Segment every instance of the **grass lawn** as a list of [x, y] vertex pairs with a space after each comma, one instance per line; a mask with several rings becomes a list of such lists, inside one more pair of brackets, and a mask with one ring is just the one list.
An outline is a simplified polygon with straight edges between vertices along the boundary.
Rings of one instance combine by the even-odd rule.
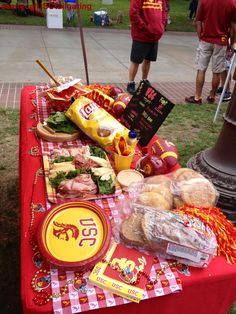
[[[110, 18], [113, 21], [112, 26], [107, 26], [108, 28], [119, 29], [128, 29], [130, 24], [128, 15], [129, 5], [130, 2], [126, 0], [113, 0], [113, 4], [109, 5], [103, 4], [101, 0], [84, 0], [80, 2], [82, 6], [81, 12], [82, 22], [83, 27], [97, 27], [94, 23], [90, 21], [90, 16], [94, 14], [92, 13], [101, 9], [101, 8], [106, 9]], [[195, 31], [195, 26], [193, 22], [188, 20], [188, 13], [189, 15], [188, 7], [189, 3], [188, 0], [171, 0], [171, 8], [170, 12], [171, 18], [171, 24], [167, 26], [169, 31]], [[18, 16], [14, 15], [12, 11], [8, 10], [0, 10], [0, 24], [40, 25], [46, 25], [46, 10], [44, 8], [43, 10], [45, 17], [39, 17], [31, 15], [27, 17]], [[69, 26], [78, 27], [78, 21], [76, 16], [74, 23], [67, 24], [66, 17], [66, 13], [64, 9], [63, 14], [63, 23], [65, 27]], [[123, 23], [117, 25], [116, 20], [118, 11], [121, 11], [123, 15]], [[12, 4], [16, 4], [16, 0], [12, 0]], [[31, 1], [29, 1], [29, 5], [31, 5]]]

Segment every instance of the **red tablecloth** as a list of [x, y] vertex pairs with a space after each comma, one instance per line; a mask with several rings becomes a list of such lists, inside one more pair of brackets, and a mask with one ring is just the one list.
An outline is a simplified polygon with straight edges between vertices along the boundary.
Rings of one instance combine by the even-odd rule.
[[[35, 136], [33, 129], [37, 124], [34, 108], [31, 99], [31, 93], [35, 90], [35, 86], [27, 86], [22, 89], [21, 102], [19, 157], [20, 190], [21, 202], [21, 295], [24, 313], [53, 313], [51, 302], [42, 306], [35, 305], [33, 301], [34, 292], [31, 288], [31, 280], [37, 270], [33, 261], [35, 261], [34, 250], [35, 239], [30, 236], [36, 233], [35, 229], [40, 218], [40, 213], [32, 215], [32, 209], [31, 205], [32, 199], [34, 204], [39, 203], [45, 206], [45, 189], [43, 176], [39, 175], [35, 181], [35, 173], [42, 167], [41, 160], [38, 149], [38, 142]], [[172, 313], [181, 314], [189, 313], [194, 314], [204, 313], [225, 314], [233, 302], [236, 301], [236, 265], [228, 265], [224, 257], [217, 257], [211, 263], [208, 268], [204, 269], [190, 268], [190, 276], [180, 274], [182, 281], [183, 291], [178, 293], [142, 301], [139, 304], [131, 303], [119, 306], [99, 309], [93, 312], [106, 314], [111, 313], [115, 314], [128, 312], [129, 314], [142, 313], [151, 313], [168, 314]], [[37, 180], [37, 187], [42, 192], [34, 194], [34, 184]]]

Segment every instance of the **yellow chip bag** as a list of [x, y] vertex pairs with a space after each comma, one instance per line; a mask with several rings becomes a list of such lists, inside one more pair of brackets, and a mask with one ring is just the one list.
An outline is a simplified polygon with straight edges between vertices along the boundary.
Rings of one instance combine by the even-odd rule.
[[112, 116], [108, 112], [93, 101], [81, 95], [78, 99], [76, 99], [66, 112], [65, 115], [81, 129], [85, 134], [105, 148], [109, 150], [112, 146], [114, 137], [118, 133], [125, 138], [129, 137], [128, 136], [129, 130], [125, 127]]

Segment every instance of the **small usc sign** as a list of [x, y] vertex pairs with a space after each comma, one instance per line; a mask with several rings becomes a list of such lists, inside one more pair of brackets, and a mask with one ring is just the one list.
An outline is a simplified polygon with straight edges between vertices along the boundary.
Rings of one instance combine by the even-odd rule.
[[138, 133], [139, 143], [141, 147], [147, 146], [150, 141], [164, 121], [175, 105], [171, 102], [159, 92], [150, 85], [145, 82], [141, 82], [137, 89], [135, 93], [126, 107], [120, 119], [121, 123], [130, 130], [134, 130]]

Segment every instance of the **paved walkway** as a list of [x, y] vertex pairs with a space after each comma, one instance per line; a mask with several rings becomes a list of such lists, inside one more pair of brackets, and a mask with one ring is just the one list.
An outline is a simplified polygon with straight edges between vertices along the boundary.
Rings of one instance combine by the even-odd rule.
[[[184, 99], [185, 95], [192, 95], [194, 88], [195, 83], [187, 82], [165, 82], [163, 83], [153, 83], [152, 86], [158, 90], [158, 91], [164, 95], [171, 101], [176, 104], [184, 103]], [[41, 82], [30, 82], [32, 83], [24, 82], [19, 83], [15, 82], [14, 83], [10, 82], [0, 82], [0, 108], [10, 108], [12, 109], [19, 108], [20, 104], [20, 96], [21, 88], [26, 85], [41, 85]], [[210, 83], [206, 82], [205, 87], [203, 95], [203, 99], [207, 99], [206, 98], [210, 89]], [[126, 84], [124, 83], [116, 83], [115, 85], [122, 88], [125, 92]]]
[[[44, 63], [53, 75], [71, 75], [75, 78], [80, 78], [86, 84], [86, 74], [79, 29], [49, 29], [43, 26], [28, 26], [0, 25], [0, 107], [8, 107], [15, 108], [19, 106], [20, 91], [23, 85], [43, 84], [49, 81], [48, 77], [34, 60], [39, 59]], [[159, 47], [158, 60], [152, 64], [149, 78], [153, 86], [175, 103], [183, 103], [185, 96], [193, 95], [195, 82], [194, 56], [198, 41], [195, 33], [184, 33], [166, 32], [160, 41]], [[114, 30], [102, 28], [96, 29], [83, 29], [84, 40], [86, 49], [87, 66], [89, 77], [89, 83], [105, 83], [117, 85], [125, 89], [128, 78], [129, 58], [131, 45], [130, 30]], [[206, 83], [204, 87], [203, 100], [207, 97], [210, 87], [211, 74], [209, 69], [206, 76]], [[137, 76], [137, 83], [141, 78], [141, 70]]]

